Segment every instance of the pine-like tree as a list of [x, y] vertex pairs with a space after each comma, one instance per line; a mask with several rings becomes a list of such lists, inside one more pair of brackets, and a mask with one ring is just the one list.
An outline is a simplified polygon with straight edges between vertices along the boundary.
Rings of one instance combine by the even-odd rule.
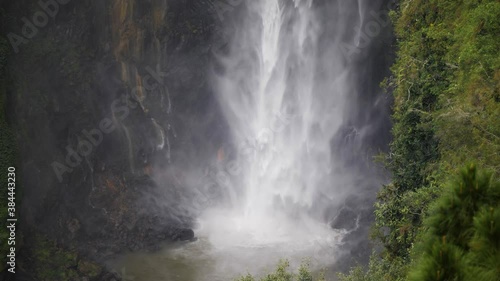
[[418, 258], [415, 269], [410, 272], [409, 281], [451, 281], [455, 280], [488, 281], [500, 281], [500, 183], [494, 180], [491, 173], [478, 171], [475, 165], [470, 165], [461, 171], [459, 176], [454, 180], [450, 182], [449, 187], [445, 192], [435, 203], [431, 210], [430, 215], [425, 221], [426, 232], [418, 248], [423, 254]]

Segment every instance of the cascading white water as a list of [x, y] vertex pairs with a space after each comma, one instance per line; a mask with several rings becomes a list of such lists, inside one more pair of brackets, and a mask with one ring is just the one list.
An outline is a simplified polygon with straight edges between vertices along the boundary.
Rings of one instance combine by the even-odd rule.
[[[159, 198], [170, 214], [175, 207], [199, 220], [194, 231], [199, 240], [185, 244], [169, 246], [159, 253], [133, 255], [122, 263], [136, 276], [141, 276], [141, 280], [231, 280], [239, 274], [270, 272], [279, 259], [286, 258], [295, 266], [306, 258], [312, 259], [311, 264], [317, 268], [331, 267], [341, 255], [340, 244], [345, 243], [348, 252], [366, 240], [367, 227], [359, 223], [362, 211], [366, 212], [373, 203], [374, 191], [382, 182], [369, 168], [358, 168], [371, 160], [360, 159], [358, 153], [369, 158], [372, 154], [361, 151], [379, 138], [380, 123], [385, 122], [380, 111], [384, 106], [376, 96], [378, 79], [373, 73], [384, 66], [375, 65], [381, 60], [369, 60], [353, 62], [351, 58], [360, 59], [379, 54], [369, 41], [375, 39], [375, 33], [365, 34], [370, 12], [378, 11], [383, 0], [335, 1], [331, 0], [244, 0], [235, 13], [234, 19], [226, 24], [235, 26], [230, 41], [221, 53], [217, 54], [211, 82], [229, 130], [228, 143], [217, 152], [215, 168], [204, 166], [185, 172], [183, 191], [175, 194], [171, 188], [164, 188], [167, 195]], [[169, 179], [160, 172], [155, 180], [160, 184]], [[342, 217], [341, 222], [332, 228], [337, 218]], [[170, 146], [167, 137], [165, 145]]]
[[[332, 206], [315, 206], [318, 197], [332, 205], [343, 199], [340, 186], [342, 175], [334, 175], [335, 165], [331, 150], [331, 139], [341, 126], [344, 114], [345, 86], [345, 76], [336, 69], [327, 69], [328, 75], [319, 75], [318, 50], [320, 28], [310, 1], [297, 0], [292, 3], [278, 0], [248, 1], [247, 18], [242, 19], [229, 46], [229, 53], [218, 58], [224, 70], [215, 76], [218, 99], [230, 128], [232, 140], [239, 151], [232, 164], [238, 168], [230, 185], [226, 186], [232, 202], [229, 207], [217, 207], [205, 212], [201, 217], [199, 234], [208, 236], [214, 248], [249, 247], [278, 247], [296, 250], [302, 257], [319, 255], [317, 247], [334, 246], [342, 235], [330, 228], [327, 223], [312, 215], [310, 210]], [[335, 256], [330, 253], [330, 258], [322, 257], [324, 263], [331, 263]], [[330, 57], [332, 61], [343, 54], [339, 52]], [[333, 179], [337, 179], [337, 185], [333, 185]]]

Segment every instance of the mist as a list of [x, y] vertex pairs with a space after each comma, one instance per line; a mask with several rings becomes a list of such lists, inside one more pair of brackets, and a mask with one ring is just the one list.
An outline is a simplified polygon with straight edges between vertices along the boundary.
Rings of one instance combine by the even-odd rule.
[[[247, 271], [258, 273], [286, 257], [295, 266], [309, 258], [315, 269], [332, 268], [341, 269], [356, 262], [365, 262], [372, 250], [367, 237], [376, 190], [389, 179], [373, 161], [373, 157], [387, 148], [390, 127], [389, 112], [390, 100], [378, 86], [389, 70], [391, 37], [387, 19], [388, 1], [260, 1], [244, 2], [225, 14], [218, 31], [226, 35], [224, 43], [214, 41], [213, 59], [209, 68], [208, 76], [222, 127], [215, 128], [221, 140], [200, 163], [182, 171], [182, 190], [159, 188], [157, 192], [144, 195], [152, 205], [175, 218], [181, 223], [191, 217], [197, 242], [175, 249], [175, 254], [188, 259], [207, 259], [217, 264], [209, 270], [213, 276], [230, 276]], [[173, 171], [169, 169], [156, 171], [155, 179], [160, 187]]]
[[[122, 0], [111, 6], [95, 1], [87, 7], [85, 2], [73, 2], [62, 9], [58, 21], [46, 28], [31, 42], [47, 48], [14, 58], [12, 64], [19, 66], [14, 75], [19, 83], [19, 95], [12, 96], [14, 117], [26, 133], [21, 142], [26, 188], [23, 198], [24, 233], [42, 233], [64, 247], [73, 248], [125, 279], [122, 269], [142, 280], [229, 280], [247, 272], [260, 275], [272, 268], [281, 259], [288, 259], [293, 267], [308, 259], [314, 270], [327, 268], [331, 275], [356, 263], [366, 263], [373, 248], [368, 239], [376, 192], [390, 178], [373, 160], [373, 156], [385, 151], [390, 140], [390, 98], [378, 85], [388, 73], [392, 58], [392, 37], [387, 15], [390, 8], [387, 1], [287, 1], [281, 0], [227, 1], [226, 6], [214, 5], [212, 1], [162, 0], [142, 3], [132, 0]], [[22, 7], [12, 4], [18, 18], [25, 16]], [[70, 51], [76, 46], [82, 46], [76, 57]], [[35, 71], [31, 71], [33, 61], [41, 62]], [[73, 20], [76, 11], [81, 11], [82, 17]], [[76, 164], [66, 160], [79, 158]], [[65, 71], [55, 71], [54, 65]]]

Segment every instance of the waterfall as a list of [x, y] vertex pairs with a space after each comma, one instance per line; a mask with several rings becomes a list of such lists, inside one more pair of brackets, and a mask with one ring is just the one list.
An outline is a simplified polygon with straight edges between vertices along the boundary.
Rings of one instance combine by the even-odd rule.
[[[245, 1], [230, 1], [232, 10], [225, 6], [224, 22], [219, 25], [229, 35], [226, 42], [214, 42], [222, 49], [214, 51], [214, 58], [209, 81], [223, 117], [213, 134], [217, 134], [216, 146], [208, 140], [210, 157], [192, 171], [185, 171], [188, 187], [179, 192], [179, 203], [189, 215], [196, 218], [194, 229], [198, 241], [173, 247], [147, 260], [168, 268], [162, 271], [166, 276], [173, 273], [190, 277], [185, 280], [230, 280], [238, 274], [267, 272], [282, 258], [288, 259], [293, 268], [308, 258], [314, 269], [340, 267], [341, 263], [369, 256], [367, 239], [375, 193], [385, 180], [372, 165], [371, 157], [388, 143], [388, 103], [379, 92], [378, 84], [387, 73], [387, 63], [383, 57], [386, 44], [375, 31], [381, 31], [385, 25], [374, 21], [382, 17], [378, 14], [386, 0], [251, 0]], [[187, 267], [178, 267], [179, 260]], [[168, 201], [165, 206], [170, 207], [174, 202]], [[162, 280], [154, 277], [145, 280]], [[165, 145], [170, 146], [166, 136]]]
[[223, 186], [228, 201], [205, 211], [200, 217], [199, 234], [208, 238], [215, 249], [243, 249], [267, 248], [273, 256], [313, 258], [317, 267], [332, 264], [336, 259], [334, 252], [343, 236], [354, 229], [332, 229], [329, 221], [322, 216], [325, 211], [340, 207], [345, 198], [351, 179], [342, 170], [331, 147], [334, 136], [342, 127], [347, 113], [346, 98], [351, 91], [348, 70], [342, 64], [345, 60], [344, 54], [338, 48], [328, 54], [328, 63], [323, 62], [321, 39], [322, 27], [311, 1], [258, 0], [246, 2], [245, 15], [239, 18], [227, 51], [218, 55], [217, 59], [220, 69], [214, 73], [214, 90], [228, 125], [234, 153], [228, 156], [228, 166], [233, 167], [234, 173], [228, 172], [228, 178]]
[[[320, 196], [327, 201], [335, 201], [334, 196], [341, 196], [340, 187], [333, 184], [335, 164], [330, 147], [331, 139], [341, 126], [345, 113], [346, 77], [341, 71], [325, 69], [334, 76], [319, 77], [320, 68], [318, 62], [318, 51], [320, 35], [320, 27], [310, 1], [296, 1], [292, 4], [276, 0], [266, 0], [247, 2], [249, 15], [238, 28], [230, 45], [229, 54], [219, 58], [224, 70], [216, 76], [216, 90], [219, 102], [230, 128], [232, 140], [239, 152], [235, 157], [236, 164], [241, 168], [241, 173], [233, 182], [231, 188], [237, 189], [237, 202], [232, 202], [235, 210], [241, 213], [243, 219], [248, 223], [255, 221], [257, 227], [265, 218], [285, 216], [297, 220], [313, 207], [316, 198]], [[339, 51], [335, 56], [343, 56]], [[331, 56], [331, 60], [341, 59]]]

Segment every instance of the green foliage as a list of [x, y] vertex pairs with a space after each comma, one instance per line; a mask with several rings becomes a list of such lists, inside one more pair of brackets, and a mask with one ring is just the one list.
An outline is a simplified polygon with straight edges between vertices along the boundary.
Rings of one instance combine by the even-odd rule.
[[478, 278], [474, 280], [499, 280], [500, 276], [500, 269], [498, 265], [500, 265], [500, 207], [498, 204], [496, 208], [491, 208], [483, 207], [474, 218], [474, 228], [475, 232], [473, 237], [470, 242], [471, 251], [469, 257], [469, 263], [471, 267], [470, 274]]
[[63, 251], [57, 247], [54, 243], [40, 236], [36, 236], [36, 246], [33, 250], [33, 254], [35, 261], [34, 269], [36, 274], [40, 280], [67, 280], [71, 278], [76, 278], [77, 274], [68, 269], [76, 266], [78, 262], [76, 253]]
[[420, 221], [427, 211], [428, 206], [437, 196], [439, 190], [436, 186], [432, 185], [418, 189], [414, 191], [409, 191], [397, 196], [394, 185], [390, 184], [382, 189], [378, 196], [379, 200], [375, 205], [375, 215], [376, 221], [373, 228], [372, 236], [379, 239], [386, 247], [387, 254], [405, 260], [409, 260], [409, 250], [418, 233], [420, 226]]
[[[474, 162], [498, 175], [500, 171], [500, 72], [500, 2], [495, 0], [476, 1], [472, 0], [455, 1], [449, 0], [403, 0], [398, 2], [398, 9], [390, 12], [397, 40], [397, 57], [392, 69], [392, 76], [386, 79], [385, 86], [394, 89], [393, 128], [393, 139], [389, 153], [382, 160], [393, 174], [393, 180], [379, 192], [372, 237], [381, 242], [384, 248], [380, 255], [372, 257], [372, 264], [376, 264], [385, 271], [383, 279], [368, 267], [365, 272], [358, 268], [345, 276], [346, 280], [406, 280], [408, 270], [413, 264], [412, 257], [421, 253], [417, 241], [426, 240], [426, 226], [422, 223], [425, 218], [435, 213], [428, 208], [445, 189], [449, 175], [455, 174], [464, 163]], [[487, 244], [485, 236], [479, 236], [477, 227], [475, 231], [464, 229], [461, 223], [473, 224], [471, 213], [478, 214], [473, 221], [487, 220], [486, 216], [490, 215], [490, 221], [495, 221], [496, 208], [488, 212], [466, 201], [479, 202], [478, 192], [468, 197], [447, 197], [456, 208], [461, 204], [467, 208], [453, 210], [453, 216], [444, 215], [432, 218], [442, 222], [442, 231], [449, 230], [460, 234], [452, 237], [457, 241], [431, 239], [434, 246], [443, 251], [442, 262], [448, 262], [462, 269], [463, 260], [456, 260], [473, 245], [471, 237], [484, 237], [478, 245]], [[475, 271], [468, 267], [475, 276], [488, 280], [497, 273], [484, 267]], [[498, 257], [490, 253], [489, 260], [483, 259], [484, 264], [498, 262]], [[422, 263], [430, 268], [441, 260], [437, 260]], [[463, 278], [465, 273], [457, 271], [456, 278]]]
[[372, 233], [374, 239], [381, 242], [384, 247], [380, 254], [373, 255], [367, 268], [355, 267], [349, 273], [338, 276], [343, 281], [363, 281], [370, 280], [398, 281], [407, 280], [409, 271], [416, 263], [414, 259], [426, 254], [418, 263], [418, 270], [412, 270], [411, 280], [499, 280], [500, 255], [498, 250], [500, 221], [499, 190], [491, 187], [488, 176], [472, 171], [462, 171], [461, 177], [451, 184], [452, 188], [447, 184], [450, 175], [455, 174], [463, 164], [473, 162], [492, 171], [495, 175], [500, 175], [500, 13], [500, 2], [496, 0], [400, 0], [398, 4], [398, 9], [389, 13], [397, 39], [397, 59], [391, 70], [393, 75], [384, 81], [385, 87], [394, 89], [393, 126], [393, 140], [390, 146], [390, 153], [377, 159], [386, 164], [393, 176], [392, 182], [381, 189], [375, 208], [375, 222]]
[[486, 280], [491, 281], [500, 279], [500, 182], [493, 181], [491, 173], [479, 173], [473, 164], [462, 170], [460, 176], [449, 185], [450, 192], [445, 192], [433, 205], [431, 215], [425, 221], [426, 230], [420, 245], [416, 247], [417, 265], [410, 273], [409, 280], [413, 281], [442, 280]]
[[464, 4], [460, 17], [451, 20], [456, 27], [450, 47], [446, 57], [450, 65], [455, 65], [453, 73], [454, 82], [440, 99], [445, 108], [436, 113], [436, 126], [439, 130], [438, 138], [447, 140], [441, 144], [441, 151], [446, 157], [442, 163], [448, 167], [457, 167], [461, 163], [473, 161], [498, 173], [500, 172], [500, 125], [498, 121], [500, 117], [500, 57], [498, 53], [500, 46], [500, 3], [496, 1], [481, 1], [481, 3], [474, 3]]
[[[286, 260], [282, 260], [277, 266], [276, 271], [267, 275], [259, 280], [262, 281], [325, 281], [323, 274], [321, 274], [315, 278], [314, 277], [312, 272], [311, 272], [307, 263], [303, 263], [299, 268], [297, 274], [290, 271], [290, 263]], [[253, 281], [257, 280], [252, 275], [248, 274], [245, 276], [243, 276], [235, 281]]]
[[375, 253], [373, 253], [370, 259], [366, 272], [364, 267], [359, 265], [352, 268], [350, 270], [347, 274], [339, 273], [338, 276], [339, 281], [383, 281], [389, 271], [390, 272], [393, 268], [390, 263], [384, 264], [382, 259], [379, 259]]
[[30, 256], [33, 259], [29, 262], [30, 272], [38, 280], [42, 281], [65, 280], [79, 280], [83, 275], [89, 280], [96, 280], [101, 273], [103, 269], [101, 266], [89, 261], [81, 259], [74, 250], [63, 249], [52, 241], [41, 235], [35, 235], [30, 238], [30, 249], [28, 249]]
[[[338, 277], [340, 281], [368, 281], [368, 273], [365, 273], [365, 272], [362, 266], [358, 266], [351, 268], [351, 269], [348, 274], [338, 273]], [[371, 279], [374, 280], [378, 280], [376, 279]]]

